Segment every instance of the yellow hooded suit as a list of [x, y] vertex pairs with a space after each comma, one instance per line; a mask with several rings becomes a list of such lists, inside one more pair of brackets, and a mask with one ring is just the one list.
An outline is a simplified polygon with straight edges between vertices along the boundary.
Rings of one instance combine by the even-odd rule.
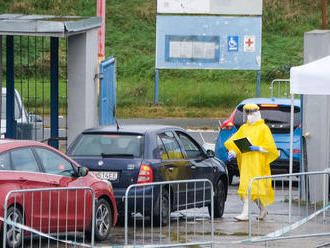
[[[263, 119], [261, 119], [252, 124], [248, 122], [242, 125], [236, 133], [229, 139], [225, 143], [226, 148], [230, 151], [233, 150], [236, 154], [239, 172], [240, 172], [240, 182], [238, 192], [242, 199], [244, 198], [248, 198], [249, 183], [253, 177], [271, 176], [270, 165], [271, 162], [278, 158], [279, 155], [269, 127], [265, 124]], [[251, 193], [251, 200], [255, 200], [259, 199], [264, 206], [271, 204], [274, 200], [274, 191], [272, 188], [271, 179], [265, 179], [263, 180], [255, 180], [252, 186]], [[254, 146], [258, 146], [268, 151], [264, 153], [259, 151], [250, 151], [242, 154], [233, 141], [233, 140], [248, 137]]]

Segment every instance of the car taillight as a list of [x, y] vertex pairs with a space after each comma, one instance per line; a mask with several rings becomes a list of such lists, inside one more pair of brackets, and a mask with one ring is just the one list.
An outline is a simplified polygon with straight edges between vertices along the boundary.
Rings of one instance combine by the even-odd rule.
[[235, 109], [233, 113], [231, 115], [228, 120], [227, 120], [222, 124], [220, 128], [222, 129], [220, 130], [231, 130], [234, 126], [234, 118], [237, 111], [237, 109]]
[[149, 183], [153, 182], [153, 173], [151, 167], [147, 165], [141, 165], [140, 168], [137, 181], [138, 184]]
[[261, 107], [270, 108], [278, 107], [278, 104], [260, 104], [259, 106]]
[[293, 153], [299, 153], [302, 152], [298, 149], [293, 149]]
[[301, 123], [299, 123], [298, 126], [298, 128], [301, 128]]

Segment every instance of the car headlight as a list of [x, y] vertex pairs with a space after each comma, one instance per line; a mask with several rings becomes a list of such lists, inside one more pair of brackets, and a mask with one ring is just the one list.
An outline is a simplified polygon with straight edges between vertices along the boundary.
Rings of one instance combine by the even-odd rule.
[[101, 180], [107, 183], [109, 191], [112, 193], [113, 191], [112, 183], [110, 181], [106, 180]]

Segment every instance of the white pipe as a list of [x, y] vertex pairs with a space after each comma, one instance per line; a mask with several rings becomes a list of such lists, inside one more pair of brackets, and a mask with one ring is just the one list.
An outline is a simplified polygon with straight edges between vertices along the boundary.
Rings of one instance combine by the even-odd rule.
[[[290, 149], [289, 168], [289, 174], [292, 174], [293, 170], [293, 136], [294, 118], [294, 94], [291, 94], [291, 102], [290, 127]], [[289, 223], [291, 223], [291, 214], [292, 196], [292, 177], [290, 177], [289, 180]]]

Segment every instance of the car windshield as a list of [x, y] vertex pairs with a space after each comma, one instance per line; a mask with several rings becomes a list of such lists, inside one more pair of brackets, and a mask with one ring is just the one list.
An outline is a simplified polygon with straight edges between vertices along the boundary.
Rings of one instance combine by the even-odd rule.
[[137, 158], [141, 158], [143, 153], [144, 140], [144, 136], [140, 135], [128, 134], [120, 134], [117, 133], [113, 134], [82, 134], [78, 142], [74, 145], [69, 153], [73, 156], [91, 156], [114, 157]]
[[[7, 100], [6, 99], [6, 95], [2, 94], [2, 98], [1, 109], [2, 107], [1, 115], [1, 119], [6, 119], [6, 104]], [[16, 96], [15, 98], [15, 110], [14, 108], [15, 114], [15, 119], [19, 119], [20, 118], [20, 114], [21, 112], [18, 104], [17, 101]]]
[[[262, 119], [264, 119], [266, 124], [270, 127], [272, 133], [289, 133], [290, 131], [290, 112], [291, 107], [289, 106], [264, 107], [260, 106], [260, 110]], [[238, 129], [243, 123], [243, 106], [239, 106], [237, 110], [237, 112], [234, 119], [234, 124]], [[296, 128], [300, 123], [300, 110], [297, 106], [294, 109], [294, 128]]]

